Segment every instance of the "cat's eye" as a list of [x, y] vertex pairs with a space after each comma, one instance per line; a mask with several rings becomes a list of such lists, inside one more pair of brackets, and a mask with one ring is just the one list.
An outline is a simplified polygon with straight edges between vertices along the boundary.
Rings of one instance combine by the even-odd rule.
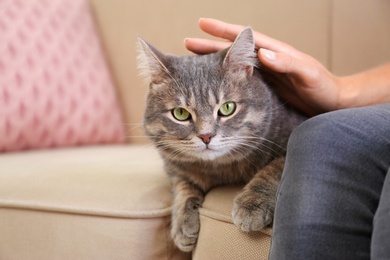
[[186, 109], [179, 107], [178, 108], [174, 108], [172, 111], [172, 116], [173, 114], [174, 118], [180, 121], [185, 121], [191, 119], [191, 115]]
[[235, 111], [236, 107], [236, 105], [235, 103], [230, 101], [231, 102], [226, 102], [223, 104], [222, 105], [218, 111], [218, 115], [221, 116], [228, 116], [232, 115]]

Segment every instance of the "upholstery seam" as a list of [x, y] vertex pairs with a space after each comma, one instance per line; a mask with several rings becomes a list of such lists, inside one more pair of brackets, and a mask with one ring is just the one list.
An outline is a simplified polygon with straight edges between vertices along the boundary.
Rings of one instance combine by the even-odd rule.
[[153, 218], [166, 217], [171, 215], [172, 207], [169, 207], [161, 209], [146, 211], [134, 211], [134, 212], [123, 210], [116, 210], [94, 209], [88, 209], [73, 207], [59, 207], [58, 205], [42, 204], [35, 204], [11, 201], [9, 202], [0, 202], [0, 208], [8, 209], [25, 210], [46, 212], [59, 213], [79, 215], [85, 215], [106, 217], [123, 218], [132, 218], [136, 219], [143, 218]]

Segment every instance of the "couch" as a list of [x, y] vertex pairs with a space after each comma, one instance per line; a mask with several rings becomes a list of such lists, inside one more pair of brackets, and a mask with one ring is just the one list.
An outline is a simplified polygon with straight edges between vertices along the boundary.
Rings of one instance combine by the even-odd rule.
[[240, 2], [218, 0], [189, 2], [185, 1], [93, 0], [5, 0], [0, 3], [0, 259], [233, 259], [267, 259], [272, 232], [271, 228], [249, 234], [241, 232], [233, 225], [230, 214], [233, 199], [241, 187], [217, 187], [209, 192], [200, 211], [201, 226], [197, 246], [191, 254], [181, 252], [173, 245], [169, 232], [172, 197], [161, 159], [142, 131], [142, 115], [147, 87], [136, 70], [136, 44], [138, 34], [163, 51], [178, 54], [188, 54], [183, 45], [184, 37], [208, 37], [197, 29], [198, 17], [212, 17], [239, 24], [247, 25], [288, 43], [320, 60], [328, 68], [337, 75], [351, 74], [379, 64], [390, 59], [390, 2], [386, 0], [311, 1], [251, 0]]

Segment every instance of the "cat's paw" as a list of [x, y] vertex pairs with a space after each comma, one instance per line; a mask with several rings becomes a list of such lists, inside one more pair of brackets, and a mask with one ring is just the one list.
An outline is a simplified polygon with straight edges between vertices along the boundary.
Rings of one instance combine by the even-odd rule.
[[181, 250], [185, 252], [189, 252], [193, 250], [196, 244], [198, 236], [200, 226], [199, 217], [199, 213], [193, 211], [188, 213], [182, 214], [173, 218], [172, 223], [171, 235], [173, 239], [176, 246]]
[[275, 203], [267, 196], [267, 198], [263, 198], [257, 193], [250, 192], [244, 191], [237, 196], [234, 201], [232, 212], [233, 221], [235, 225], [245, 232], [258, 231], [262, 229], [268, 225], [272, 223], [274, 212]]

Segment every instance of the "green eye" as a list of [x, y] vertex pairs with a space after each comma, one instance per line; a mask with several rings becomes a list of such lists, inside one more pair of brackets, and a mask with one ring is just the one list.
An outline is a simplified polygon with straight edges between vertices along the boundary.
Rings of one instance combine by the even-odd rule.
[[191, 114], [185, 109], [183, 108], [178, 107], [180, 108], [176, 108], [172, 110], [172, 114], [174, 117], [176, 119], [180, 121], [185, 121], [190, 119], [191, 118]]
[[223, 116], [229, 116], [231, 115], [235, 112], [236, 106], [237, 105], [233, 102], [225, 102], [220, 108], [218, 112], [218, 115]]

